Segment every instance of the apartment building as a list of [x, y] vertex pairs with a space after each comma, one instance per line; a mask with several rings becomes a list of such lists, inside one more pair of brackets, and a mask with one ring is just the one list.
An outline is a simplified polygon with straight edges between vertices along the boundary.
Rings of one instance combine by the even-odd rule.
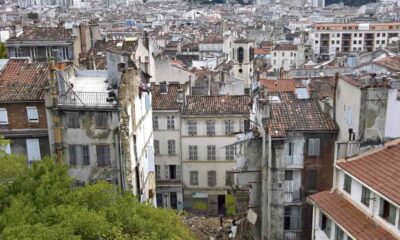
[[371, 52], [377, 49], [387, 47], [391, 40], [399, 37], [400, 29], [400, 23], [395, 22], [391, 23], [316, 23], [313, 28], [313, 32], [310, 37], [312, 41], [313, 49], [315, 58], [319, 60], [326, 60], [337, 54], [347, 54], [351, 52]]
[[[250, 197], [252, 206], [258, 206], [251, 209], [257, 214], [257, 221], [252, 223], [255, 239], [279, 239], [290, 240], [311, 239], [311, 228], [312, 210], [306, 203], [306, 197], [316, 192], [331, 189], [331, 184], [333, 157], [333, 148], [337, 130], [336, 125], [331, 117], [321, 109], [313, 91], [303, 87], [297, 87], [295, 80], [260, 81], [260, 90], [254, 94], [252, 118], [254, 124], [253, 133], [248, 142], [240, 142], [247, 153], [261, 152], [257, 154], [246, 154], [245, 158], [247, 162], [243, 167], [238, 166], [235, 176], [239, 181], [237, 185], [250, 187]], [[246, 177], [251, 166], [251, 173], [256, 178]]]
[[249, 105], [250, 98], [247, 96], [188, 96], [182, 111], [181, 120], [181, 147], [183, 174], [184, 208], [189, 210], [212, 215], [223, 214], [225, 210], [225, 200], [231, 186], [228, 175], [236, 165], [235, 160], [236, 151], [234, 146], [227, 146], [236, 142], [237, 138], [235, 133], [243, 132], [245, 128], [245, 121], [249, 118], [250, 110]]
[[189, 91], [189, 84], [169, 83], [163, 82], [158, 85], [152, 85], [153, 107], [154, 150], [155, 160], [156, 186], [157, 207], [167, 207], [175, 209], [183, 209], [183, 196], [182, 173], [181, 144], [181, 110], [185, 100], [185, 96]]
[[313, 206], [312, 239], [319, 239], [323, 240], [334, 239], [341, 239], [345, 240], [358, 239], [383, 239], [387, 240], [400, 238], [400, 200], [398, 194], [399, 190], [400, 168], [400, 141], [396, 140], [391, 142], [386, 143], [384, 147], [378, 150], [373, 150], [357, 156], [357, 142], [338, 142], [336, 150], [339, 159], [335, 161], [334, 169], [333, 188], [329, 191], [324, 191], [310, 196], [307, 201]]
[[45, 156], [50, 154], [47, 119], [46, 114], [44, 98], [44, 90], [48, 82], [48, 73], [47, 64], [36, 63], [32, 63], [25, 59], [9, 59], [1, 69], [0, 76], [0, 135], [4, 136], [11, 143], [5, 148], [6, 152], [26, 156], [28, 164], [33, 161], [40, 160]]
[[[271, 53], [272, 57], [271, 62], [272, 67], [274, 71], [278, 72], [281, 70], [289, 71], [291, 68], [295, 68], [299, 66], [303, 61], [304, 63], [304, 56], [302, 57], [301, 56], [298, 45], [288, 44], [279, 44], [281, 45], [276, 45], [272, 48]], [[302, 61], [301, 60], [303, 57]]]

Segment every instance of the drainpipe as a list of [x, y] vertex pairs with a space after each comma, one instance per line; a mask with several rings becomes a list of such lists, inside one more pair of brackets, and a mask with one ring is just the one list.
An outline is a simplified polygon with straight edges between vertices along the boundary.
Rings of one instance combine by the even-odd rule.
[[333, 93], [333, 119], [336, 124], [336, 95], [337, 87], [339, 79], [339, 74], [337, 71], [335, 74]]

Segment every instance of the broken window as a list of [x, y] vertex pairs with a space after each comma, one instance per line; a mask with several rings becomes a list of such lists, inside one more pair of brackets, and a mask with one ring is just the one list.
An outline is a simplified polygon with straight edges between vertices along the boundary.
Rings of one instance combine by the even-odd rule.
[[95, 127], [99, 129], [103, 129], [107, 128], [107, 122], [108, 116], [107, 112], [98, 112], [96, 113], [95, 114]]
[[190, 145], [189, 148], [189, 160], [198, 160], [198, 147], [194, 145]]
[[175, 155], [176, 153], [176, 147], [175, 140], [168, 140], [168, 155]]
[[173, 116], [167, 116], [167, 129], [175, 129], [175, 117]]
[[216, 186], [216, 171], [214, 170], [210, 170], [212, 171], [208, 171], [208, 186], [213, 187], [211, 186]]
[[79, 113], [77, 112], [70, 112], [66, 114], [67, 118], [67, 127], [70, 128], [80, 128], [80, 126]]
[[97, 160], [97, 165], [100, 167], [106, 167], [111, 165], [110, 152], [110, 146], [108, 145], [98, 145], [96, 146]]
[[208, 145], [207, 148], [207, 159], [210, 160], [216, 160], [216, 146], [214, 145]]
[[198, 171], [190, 171], [190, 185], [198, 185]]

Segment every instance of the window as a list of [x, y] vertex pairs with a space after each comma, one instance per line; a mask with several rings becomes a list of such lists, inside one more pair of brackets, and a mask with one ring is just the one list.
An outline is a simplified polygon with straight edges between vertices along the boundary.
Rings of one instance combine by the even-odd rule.
[[155, 169], [156, 179], [161, 179], [161, 172], [160, 165], [155, 165]]
[[77, 145], [69, 145], [69, 164], [72, 166], [76, 166], [77, 164], [77, 158], [76, 160], [77, 156], [76, 152], [77, 150]]
[[1, 146], [0, 147], [0, 151], [3, 151], [7, 154], [11, 154], [11, 148], [10, 143], [6, 143], [5, 145]]
[[216, 186], [216, 171], [214, 170], [210, 170], [212, 171], [208, 171], [208, 186]]
[[41, 158], [40, 149], [39, 139], [26, 139], [27, 153], [28, 160], [29, 162], [42, 159]]
[[175, 140], [168, 140], [168, 155], [175, 155], [176, 153], [176, 147]]
[[337, 37], [340, 38], [340, 33], [337, 33]]
[[335, 226], [335, 234], [334, 239], [337, 240], [344, 240], [344, 232], [341, 228], [336, 225]]
[[69, 112], [66, 114], [67, 120], [67, 127], [70, 128], [80, 128], [79, 113], [80, 112]]
[[190, 171], [190, 185], [198, 185], [198, 171]]
[[293, 181], [293, 170], [285, 170], [285, 181]]
[[377, 37], [380, 37], [380, 33], [377, 33]]
[[111, 165], [110, 152], [110, 146], [108, 145], [96, 145], [97, 163], [98, 166], [101, 167], [106, 167]]
[[351, 194], [351, 188], [352, 178], [346, 174], [345, 173], [344, 178], [343, 190], [350, 194]]
[[82, 165], [86, 166], [90, 165], [90, 159], [89, 146], [85, 145], [82, 145]]
[[361, 202], [366, 206], [369, 207], [370, 203], [370, 190], [364, 186], [362, 186]]
[[176, 165], [171, 165], [167, 166], [169, 167], [169, 179], [177, 179], [177, 170]]
[[299, 207], [295, 206], [286, 206], [284, 209], [284, 230], [299, 230], [300, 228], [300, 211]]
[[8, 124], [8, 117], [7, 110], [4, 108], [0, 108], [0, 125], [4, 125]]
[[85, 145], [69, 145], [69, 164], [72, 166], [80, 165], [85, 166], [90, 165], [89, 152], [89, 147]]
[[307, 175], [308, 185], [308, 189], [309, 191], [313, 191], [317, 190], [317, 170], [309, 170]]
[[225, 185], [227, 186], [231, 186], [233, 175], [231, 171], [226, 171], [225, 176]]
[[175, 117], [173, 116], [167, 116], [167, 129], [175, 129]]
[[289, 142], [288, 145], [288, 156], [293, 156], [294, 144], [295, 143]]
[[386, 37], [386, 33], [382, 33], [382, 37]]
[[157, 207], [163, 207], [163, 197], [162, 193], [157, 193], [156, 196]]
[[235, 146], [227, 146], [225, 149], [226, 160], [234, 160], [235, 154]]
[[331, 220], [328, 218], [322, 213], [320, 213], [320, 229], [325, 232], [325, 233], [329, 238], [331, 231]]
[[353, 40], [353, 44], [357, 44], [357, 41], [355, 40]]
[[26, 107], [27, 112], [28, 122], [35, 123], [39, 122], [39, 119], [37, 107]]
[[95, 127], [99, 129], [103, 129], [107, 128], [107, 112], [98, 112], [96, 113], [95, 114]]
[[207, 120], [209, 121], [206, 121], [207, 129], [207, 135], [210, 136], [214, 136], [215, 134], [215, 121], [211, 120]]
[[284, 57], [285, 56], [285, 52], [282, 52], [282, 56]]
[[382, 198], [380, 198], [380, 207], [379, 216], [388, 222], [394, 225], [395, 224], [396, 214], [396, 210], [395, 206], [394, 206], [387, 201]]
[[320, 139], [318, 138], [310, 138], [308, 142], [308, 155], [311, 156], [319, 156], [320, 154]]
[[234, 133], [234, 121], [232, 120], [225, 120], [225, 134], [228, 135], [232, 133], [233, 131]]
[[154, 130], [158, 130], [159, 128], [159, 121], [158, 116], [154, 115], [153, 118], [153, 128]]
[[154, 140], [154, 154], [156, 155], [160, 155], [160, 144], [159, 140]]
[[189, 148], [189, 160], [198, 160], [198, 147], [193, 145], [190, 145]]
[[197, 123], [194, 121], [190, 121], [186, 122], [188, 123], [188, 134], [191, 136], [193, 136], [197, 134]]
[[207, 159], [210, 160], [216, 160], [216, 146], [214, 145], [208, 145], [207, 148]]

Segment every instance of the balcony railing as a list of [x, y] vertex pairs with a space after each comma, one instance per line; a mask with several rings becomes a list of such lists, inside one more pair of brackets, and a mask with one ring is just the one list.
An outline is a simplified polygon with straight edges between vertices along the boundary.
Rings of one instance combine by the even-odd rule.
[[304, 157], [302, 156], [285, 156], [284, 159], [283, 163], [283, 167], [290, 168], [303, 168], [304, 162]]
[[89, 107], [112, 108], [117, 106], [117, 102], [115, 101], [108, 101], [109, 94], [106, 92], [77, 92], [69, 91], [69, 92], [59, 97], [59, 105], [65, 106], [80, 107]]
[[156, 184], [159, 185], [180, 185], [182, 183], [180, 179], [156, 179]]

